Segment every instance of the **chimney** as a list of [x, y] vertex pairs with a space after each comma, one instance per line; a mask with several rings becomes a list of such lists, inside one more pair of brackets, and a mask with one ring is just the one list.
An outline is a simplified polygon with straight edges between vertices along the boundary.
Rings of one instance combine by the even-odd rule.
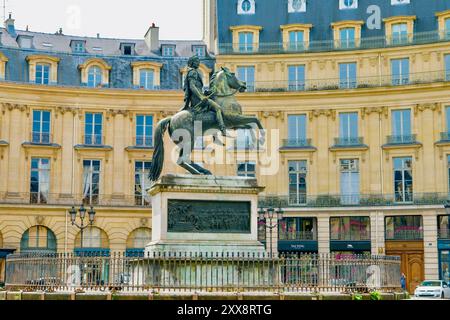
[[15, 25], [15, 21], [16, 20], [12, 19], [12, 15], [13, 14], [9, 13], [9, 17], [4, 23], [4, 25], [8, 33], [12, 36], [16, 36]]
[[100, 33], [97, 33], [97, 38], [100, 38]]
[[159, 27], [156, 26], [155, 23], [152, 23], [151, 27], [150, 27], [145, 35], [145, 41], [147, 45], [150, 49], [151, 51], [155, 51], [159, 50]]

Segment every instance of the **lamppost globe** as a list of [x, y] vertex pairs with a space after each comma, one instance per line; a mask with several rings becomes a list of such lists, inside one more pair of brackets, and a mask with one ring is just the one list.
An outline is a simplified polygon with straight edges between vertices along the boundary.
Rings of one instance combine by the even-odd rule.
[[93, 207], [91, 205], [91, 207], [88, 213], [89, 217], [89, 221], [91, 225], [93, 224], [95, 217], [96, 212], [95, 211]]
[[84, 219], [86, 214], [86, 210], [87, 211], [84, 206], [85, 205], [81, 205], [81, 208], [79, 210], [81, 220], [82, 219]]
[[263, 208], [260, 208], [258, 211], [258, 215], [259, 221], [263, 222], [265, 219], [265, 212]]
[[76, 220], [76, 216], [77, 212], [75, 208], [76, 207], [72, 207], [69, 211], [70, 216], [72, 224], [72, 225], [74, 224]]

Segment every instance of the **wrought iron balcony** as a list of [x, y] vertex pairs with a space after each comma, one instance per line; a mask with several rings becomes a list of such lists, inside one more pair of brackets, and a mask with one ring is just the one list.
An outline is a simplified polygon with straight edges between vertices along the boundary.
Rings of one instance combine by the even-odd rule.
[[401, 198], [394, 194], [350, 194], [352, 195], [340, 194], [305, 195], [303, 194], [297, 195], [262, 196], [259, 200], [259, 206], [264, 207], [280, 207], [284, 208], [313, 207], [361, 207], [384, 206], [402, 206], [425, 205], [436, 205], [443, 206], [449, 197], [448, 193], [415, 193], [410, 194], [406, 197]]
[[81, 203], [87, 205], [91, 205], [109, 207], [151, 207], [151, 202], [149, 198], [138, 195], [131, 195], [117, 196], [100, 194], [89, 197], [89, 195], [85, 196], [78, 194], [61, 194], [38, 192], [14, 193], [0, 192], [0, 204], [19, 205], [40, 205], [63, 206], [77, 206]]
[[282, 146], [285, 148], [308, 148], [312, 147], [312, 140], [310, 139], [284, 139], [283, 142]]
[[102, 146], [104, 143], [104, 138], [102, 135], [98, 134], [89, 134], [91, 135], [87, 135], [83, 136], [83, 141], [84, 145], [97, 146]]
[[417, 135], [413, 134], [408, 134], [410, 135], [391, 135], [387, 137], [387, 144], [413, 144], [417, 143]]
[[441, 132], [440, 137], [441, 135], [441, 141], [450, 141], [450, 132]]
[[292, 232], [288, 231], [282, 232], [284, 231], [279, 231], [278, 234], [279, 240], [284, 241], [316, 241], [317, 239], [316, 233], [315, 233], [311, 231], [302, 231]]
[[265, 42], [244, 44], [236, 43], [219, 43], [219, 55], [269, 54], [288, 53], [321, 52], [332, 51], [364, 50], [365, 49], [384, 48], [444, 42], [450, 40], [448, 33], [436, 30], [434, 31], [402, 35], [399, 37], [384, 36], [376, 37], [369, 37], [347, 41], [330, 40], [322, 41], [282, 42], [273, 43]]
[[36, 144], [51, 144], [52, 140], [52, 136], [50, 133], [40, 132], [32, 132], [31, 135], [31, 143]]
[[133, 139], [135, 143], [136, 148], [137, 147], [146, 148], [152, 148], [153, 146], [153, 137], [151, 136], [137, 136]]
[[362, 137], [340, 137], [334, 139], [334, 146], [337, 147], [345, 147], [360, 146], [364, 144], [364, 138]]
[[423, 230], [420, 230], [417, 228], [413, 229], [399, 230], [391, 231], [387, 231], [385, 237], [386, 240], [407, 240], [411, 241], [418, 240], [423, 240]]

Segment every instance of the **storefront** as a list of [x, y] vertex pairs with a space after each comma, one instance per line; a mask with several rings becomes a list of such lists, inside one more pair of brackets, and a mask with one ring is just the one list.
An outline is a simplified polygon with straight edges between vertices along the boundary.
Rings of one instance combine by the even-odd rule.
[[371, 254], [370, 223], [370, 217], [332, 217], [330, 220], [330, 249], [331, 253], [342, 256], [369, 255]]
[[290, 217], [282, 220], [279, 225], [278, 232], [278, 251], [281, 253], [318, 253], [317, 228], [317, 218], [299, 217]]

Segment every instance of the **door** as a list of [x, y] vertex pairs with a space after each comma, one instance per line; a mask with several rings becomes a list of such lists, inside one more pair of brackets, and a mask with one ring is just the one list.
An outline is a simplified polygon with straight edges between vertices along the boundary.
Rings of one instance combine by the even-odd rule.
[[400, 256], [401, 260], [401, 273], [404, 273], [406, 277], [406, 290], [411, 294], [413, 294], [415, 289], [424, 279], [424, 257], [423, 252], [399, 251], [386, 251], [386, 254], [390, 256]]

